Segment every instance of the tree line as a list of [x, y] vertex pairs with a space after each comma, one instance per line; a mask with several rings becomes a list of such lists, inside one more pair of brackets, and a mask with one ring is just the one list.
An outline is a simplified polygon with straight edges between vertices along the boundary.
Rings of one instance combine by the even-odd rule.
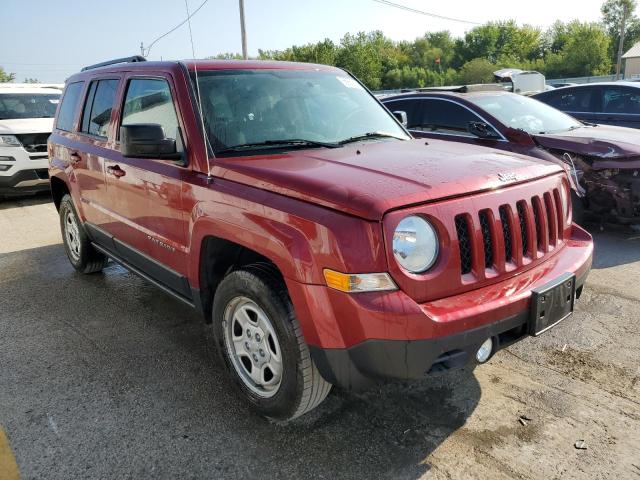
[[[397, 42], [384, 36], [380, 31], [346, 34], [338, 44], [329, 39], [300, 46], [293, 46], [284, 50], [259, 50], [258, 58], [334, 65], [349, 70], [373, 90], [492, 82], [494, 70], [508, 67], [540, 71], [549, 79], [585, 76], [606, 75], [614, 72], [622, 18], [625, 5], [632, 13], [636, 6], [634, 0], [607, 0], [601, 8], [602, 18], [600, 22], [558, 21], [545, 31], [530, 25], [518, 25], [514, 20], [493, 22], [473, 28], [461, 38], [454, 38], [449, 31], [430, 32], [412, 41]], [[626, 21], [624, 52], [640, 39], [640, 19], [631, 13]], [[225, 53], [210, 58], [241, 58], [239, 54]]]
[[[514, 20], [489, 23], [472, 29], [461, 38], [454, 38], [449, 31], [430, 32], [412, 41], [395, 42], [379, 31], [346, 34], [338, 44], [329, 39], [281, 50], [259, 50], [258, 58], [334, 65], [349, 70], [374, 90], [492, 82], [494, 70], [507, 67], [541, 71], [548, 79], [610, 74], [614, 72], [620, 35], [620, 27], [625, 10], [634, 13], [636, 0], [606, 0], [601, 9], [602, 16], [600, 22], [590, 23], [576, 21], [564, 22], [558, 21], [545, 31], [530, 25], [518, 25]], [[640, 18], [631, 13], [627, 17], [623, 51], [627, 50], [640, 39]], [[0, 66], [0, 82], [14, 81], [15, 74], [5, 72]], [[210, 58], [232, 59], [242, 57], [237, 53], [223, 53]]]

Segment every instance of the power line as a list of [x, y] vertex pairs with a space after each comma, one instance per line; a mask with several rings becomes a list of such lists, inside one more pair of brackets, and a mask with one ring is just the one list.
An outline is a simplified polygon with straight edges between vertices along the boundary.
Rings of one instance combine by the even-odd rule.
[[209, 0], [204, 0], [192, 13], [188, 14], [187, 18], [173, 28], [157, 38], [153, 41], [150, 44], [146, 49], [146, 55], [143, 56], [148, 56], [152, 47], [159, 41], [179, 28], [189, 21]]
[[372, 0], [375, 2], [389, 6], [401, 9], [406, 11], [444, 20], [445, 20], [475, 25], [480, 25], [483, 23], [476, 22], [444, 16], [432, 13], [427, 12], [409, 7], [404, 5], [399, 4], [386, 0]]

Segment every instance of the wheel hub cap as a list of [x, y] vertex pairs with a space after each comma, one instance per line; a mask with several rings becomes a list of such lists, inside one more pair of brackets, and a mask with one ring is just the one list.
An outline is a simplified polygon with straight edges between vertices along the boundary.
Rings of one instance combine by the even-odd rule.
[[66, 214], [64, 223], [65, 227], [65, 234], [69, 251], [74, 260], [79, 260], [80, 256], [80, 246], [79, 229], [77, 221], [75, 216], [73, 212], [69, 210]]
[[281, 384], [283, 367], [280, 346], [274, 327], [265, 312], [253, 301], [245, 297], [236, 297], [226, 306], [223, 322], [223, 329], [225, 345], [233, 366], [243, 382], [252, 392], [264, 398], [269, 398], [276, 394]]

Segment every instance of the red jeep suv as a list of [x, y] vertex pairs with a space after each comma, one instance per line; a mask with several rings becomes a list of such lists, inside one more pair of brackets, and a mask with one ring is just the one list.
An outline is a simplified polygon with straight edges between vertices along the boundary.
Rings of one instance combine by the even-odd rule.
[[493, 149], [436, 140], [415, 140], [355, 77], [339, 69], [320, 65], [247, 61], [146, 62], [138, 56], [87, 67], [67, 80], [49, 145], [51, 188], [59, 214], [66, 253], [75, 269], [83, 273], [99, 272], [110, 257], [177, 298], [201, 311], [212, 326], [222, 359], [238, 391], [262, 414], [281, 421], [295, 418], [320, 404], [333, 385], [362, 389], [383, 378], [418, 379], [434, 371], [486, 362], [496, 351], [530, 335], [538, 335], [571, 315], [591, 265], [593, 247], [590, 235], [572, 223], [568, 178], [560, 166]]

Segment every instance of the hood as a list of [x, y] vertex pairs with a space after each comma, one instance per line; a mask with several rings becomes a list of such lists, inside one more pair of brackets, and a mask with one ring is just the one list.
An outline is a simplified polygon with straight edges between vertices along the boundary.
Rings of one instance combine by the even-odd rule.
[[413, 140], [407, 141], [386, 140], [364, 142], [335, 149], [315, 149], [262, 156], [215, 158], [212, 173], [216, 176], [321, 205], [367, 219], [380, 220], [385, 212], [400, 207], [483, 191], [523, 182], [562, 171], [559, 165], [493, 149], [437, 140]]
[[31, 119], [10, 119], [0, 120], [0, 134], [17, 134], [40, 133], [51, 133], [53, 126], [54, 118], [33, 118]]
[[621, 159], [640, 156], [640, 130], [630, 128], [602, 125], [586, 126], [569, 131], [555, 134], [546, 134], [532, 135], [536, 142], [545, 148], [563, 150], [585, 156], [596, 157], [605, 160]]

